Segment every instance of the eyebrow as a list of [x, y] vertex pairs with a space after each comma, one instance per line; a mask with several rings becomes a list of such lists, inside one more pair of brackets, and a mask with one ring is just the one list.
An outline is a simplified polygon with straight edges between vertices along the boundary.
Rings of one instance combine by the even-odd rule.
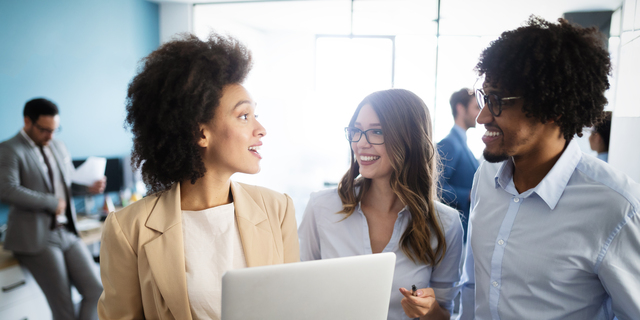
[[[370, 126], [380, 126], [381, 128], [381, 124], [379, 123], [371, 123]], [[357, 122], [355, 122], [354, 125], [362, 125], [361, 123]]]
[[[251, 104], [252, 102], [249, 100], [242, 100], [237, 103], [236, 104], [233, 108], [232, 110], [234, 110], [240, 106], [241, 105], [247, 103], [247, 104]], [[254, 104], [257, 106], [257, 103]]]

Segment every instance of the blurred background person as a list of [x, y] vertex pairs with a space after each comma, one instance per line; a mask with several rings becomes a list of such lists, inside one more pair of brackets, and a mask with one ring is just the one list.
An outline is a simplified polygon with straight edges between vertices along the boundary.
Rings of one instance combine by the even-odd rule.
[[[24, 127], [12, 138], [0, 144], [0, 200], [10, 205], [4, 248], [11, 251], [18, 261], [30, 271], [46, 297], [54, 319], [76, 319], [70, 285], [74, 285], [82, 296], [78, 319], [97, 319], [96, 308], [98, 299], [102, 291], [97, 269], [92, 256], [86, 246], [78, 236], [75, 205], [72, 200], [72, 185], [71, 180], [74, 169], [70, 156], [63, 142], [53, 139], [55, 133], [61, 130], [59, 110], [53, 102], [43, 98], [29, 100], [25, 105], [23, 113]], [[103, 193], [107, 180], [103, 178], [89, 187], [74, 185], [74, 189], [82, 193]]]
[[597, 158], [598, 158], [608, 163], [609, 142], [611, 126], [612, 111], [605, 111], [605, 115], [601, 122], [598, 125], [594, 126], [589, 137], [589, 141], [591, 149], [597, 152]]
[[464, 240], [466, 243], [466, 237], [469, 214], [470, 202], [470, 195], [474, 174], [478, 167], [478, 162], [469, 148], [467, 144], [467, 140], [466, 131], [470, 128], [475, 128], [476, 124], [476, 118], [480, 110], [473, 91], [466, 88], [464, 88], [451, 94], [450, 103], [452, 113], [455, 123], [448, 136], [438, 142], [437, 146], [442, 164], [442, 173], [439, 180], [442, 191], [442, 197], [443, 201], [461, 212], [463, 216], [461, 219], [464, 232]]

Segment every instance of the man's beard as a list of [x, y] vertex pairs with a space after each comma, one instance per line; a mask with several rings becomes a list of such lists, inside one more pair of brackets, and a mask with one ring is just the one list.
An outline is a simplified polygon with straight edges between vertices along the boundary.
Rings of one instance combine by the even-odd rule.
[[483, 152], [483, 156], [485, 160], [492, 163], [496, 163], [504, 161], [510, 158], [509, 157], [509, 156], [505, 154], [493, 154], [489, 153], [486, 149]]

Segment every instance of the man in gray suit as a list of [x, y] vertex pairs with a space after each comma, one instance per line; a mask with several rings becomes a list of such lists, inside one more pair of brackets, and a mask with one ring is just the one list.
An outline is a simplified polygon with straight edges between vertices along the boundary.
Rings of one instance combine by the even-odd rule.
[[[74, 307], [71, 297], [70, 284], [74, 285], [83, 297], [80, 310], [79, 319], [97, 319], [97, 302], [102, 291], [102, 287], [94, 261], [86, 246], [78, 237], [75, 210], [71, 196], [71, 174], [74, 170], [69, 153], [63, 143], [53, 139], [54, 133], [59, 130], [60, 119], [57, 106], [46, 99], [34, 99], [26, 103], [24, 110], [24, 127], [16, 136], [0, 144], [0, 200], [10, 205], [4, 249], [11, 250], [21, 264], [31, 272], [47, 298], [54, 319], [75, 319]], [[103, 179], [86, 188], [89, 193], [102, 193], [107, 181]]]

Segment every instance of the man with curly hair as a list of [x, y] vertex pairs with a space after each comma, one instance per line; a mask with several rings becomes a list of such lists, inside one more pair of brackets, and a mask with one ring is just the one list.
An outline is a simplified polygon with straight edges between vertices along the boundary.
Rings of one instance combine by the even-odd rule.
[[600, 33], [594, 28], [580, 28], [560, 18], [557, 24], [532, 16], [526, 25], [515, 30], [505, 32], [483, 52], [476, 69], [484, 79], [476, 93], [481, 110], [476, 122], [486, 127], [484, 159], [497, 164], [482, 163], [475, 176], [471, 194], [471, 208], [468, 249], [464, 272], [468, 280], [463, 288], [462, 319], [613, 319], [640, 319], [640, 185], [602, 161], [582, 153], [573, 137], [582, 135], [582, 128], [592, 126], [602, 120], [606, 99], [603, 93], [609, 88], [610, 58], [603, 46]]

